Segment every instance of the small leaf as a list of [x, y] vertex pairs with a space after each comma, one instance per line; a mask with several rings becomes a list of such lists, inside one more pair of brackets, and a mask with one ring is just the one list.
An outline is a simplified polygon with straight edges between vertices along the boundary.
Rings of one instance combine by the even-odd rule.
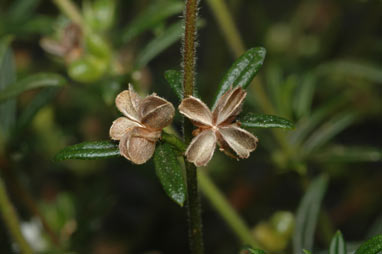
[[313, 253], [308, 250], [304, 249], [303, 248], [303, 252], [306, 254], [311, 254]]
[[257, 114], [253, 113], [249, 113], [240, 118], [240, 120], [241, 126], [245, 128], [278, 128], [291, 129], [295, 128], [293, 122], [292, 122], [288, 120], [277, 116], [269, 115]]
[[315, 229], [319, 213], [322, 200], [325, 192], [327, 188], [328, 178], [324, 175], [322, 175], [317, 178], [313, 180], [302, 199], [299, 205], [296, 216], [296, 224], [295, 231], [293, 237], [293, 252], [296, 254], [300, 254], [302, 249], [312, 249]]
[[340, 231], [337, 231], [333, 238], [332, 238], [329, 251], [329, 254], [347, 254], [346, 244]]
[[255, 249], [251, 247], [244, 247], [240, 252], [240, 254], [265, 254], [265, 251], [259, 249]]
[[58, 153], [55, 157], [55, 161], [59, 161], [73, 159], [89, 160], [94, 159], [99, 159], [119, 156], [120, 154], [118, 145], [110, 141], [94, 141], [92, 142], [86, 142], [66, 147]]
[[[15, 74], [14, 59], [12, 51], [8, 47], [10, 39], [6, 37], [5, 39], [0, 39], [0, 97], [6, 89], [15, 81]], [[2, 102], [0, 100], [0, 145], [4, 139], [4, 141], [8, 140], [12, 128], [15, 122], [16, 116], [16, 100], [12, 99]]]
[[137, 58], [136, 64], [136, 68], [141, 68], [144, 66], [163, 51], [177, 41], [182, 37], [183, 28], [183, 24], [181, 21], [172, 25], [161, 34], [146, 45], [140, 53]]
[[151, 5], [128, 25], [127, 29], [122, 33], [122, 39], [123, 43], [126, 43], [143, 32], [157, 25], [162, 21], [171, 16], [182, 12], [184, 6], [182, 2], [176, 1], [170, 1], [172, 2], [164, 1], [158, 1]]
[[186, 199], [187, 193], [185, 181], [185, 177], [183, 169], [178, 160], [176, 152], [173, 150], [172, 146], [166, 143], [162, 143], [157, 146], [154, 156], [154, 162], [157, 175], [167, 195], [174, 201], [182, 207]]
[[178, 98], [181, 100], [183, 99], [183, 95], [182, 78], [182, 74], [180, 71], [174, 70], [167, 70], [165, 73], [165, 78], [171, 87], [174, 91]]
[[239, 86], [245, 89], [251, 82], [263, 64], [265, 58], [266, 52], [265, 48], [261, 47], [257, 47], [248, 50], [241, 56], [235, 61], [223, 78], [219, 86], [217, 94], [212, 108], [215, 108], [218, 100], [224, 93], [232, 87], [233, 88]]
[[332, 163], [344, 163], [365, 162], [378, 162], [382, 161], [382, 150], [377, 147], [359, 147], [343, 146], [335, 145], [337, 146], [326, 147], [321, 151], [315, 153], [312, 157], [318, 161]]
[[25, 108], [19, 117], [18, 117], [15, 128], [13, 130], [12, 135], [14, 136], [19, 134], [28, 124], [33, 118], [40, 109], [52, 100], [57, 94], [59, 89], [55, 87], [51, 87], [45, 89], [37, 94], [33, 99]]
[[21, 93], [25, 91], [41, 87], [52, 86], [61, 86], [65, 84], [66, 80], [61, 76], [57, 74], [49, 73], [38, 73], [40, 74], [35, 74], [14, 83], [3, 90], [0, 95], [0, 102], [17, 96]]
[[370, 239], [365, 242], [356, 250], [355, 254], [376, 254], [382, 251], [382, 234], [379, 234]]
[[338, 134], [354, 122], [357, 118], [356, 113], [352, 112], [345, 112], [335, 116], [333, 118], [326, 122], [307, 139], [303, 146], [303, 150], [306, 155], [323, 146]]

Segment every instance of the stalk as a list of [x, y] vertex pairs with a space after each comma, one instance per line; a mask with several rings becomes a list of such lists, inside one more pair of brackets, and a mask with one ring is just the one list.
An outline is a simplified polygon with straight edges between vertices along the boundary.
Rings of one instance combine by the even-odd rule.
[[[182, 52], [183, 56], [183, 60], [182, 64], [183, 70], [183, 96], [185, 97], [193, 95], [195, 79], [196, 51], [196, 36], [197, 32], [196, 28], [196, 24], [198, 12], [198, 0], [186, 0], [184, 15], [184, 27], [185, 27]], [[186, 174], [187, 178], [187, 212], [189, 228], [189, 242], [191, 254], [203, 254], [204, 252], [202, 226], [201, 209], [200, 198], [197, 181], [197, 171], [195, 166], [189, 162], [185, 161]], [[183, 123], [184, 138], [187, 145], [192, 140], [192, 125], [189, 120], [185, 119]]]
[[9, 199], [7, 194], [5, 184], [0, 177], [0, 209], [4, 222], [8, 229], [12, 237], [18, 246], [22, 254], [33, 254], [33, 251], [24, 237], [21, 231], [19, 221], [15, 209], [11, 203]]

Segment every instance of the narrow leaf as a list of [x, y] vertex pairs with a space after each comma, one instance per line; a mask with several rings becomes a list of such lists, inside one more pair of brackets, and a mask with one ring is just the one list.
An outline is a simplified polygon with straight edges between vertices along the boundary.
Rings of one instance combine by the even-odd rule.
[[143, 32], [157, 25], [162, 21], [171, 16], [182, 12], [184, 6], [182, 2], [178, 1], [157, 1], [156, 3], [151, 5], [135, 19], [131, 22], [127, 28], [122, 34], [122, 39], [123, 43], [126, 43]]
[[244, 247], [240, 252], [240, 254], [265, 254], [265, 251], [259, 249], [255, 249], [251, 247]]
[[333, 238], [332, 238], [329, 251], [329, 254], [347, 254], [346, 244], [340, 231], [337, 231]]
[[183, 30], [183, 24], [181, 21], [172, 25], [160, 35], [147, 44], [137, 57], [136, 68], [141, 68], [144, 66], [163, 51], [181, 38]]
[[341, 113], [322, 125], [319, 129], [315, 131], [305, 143], [304, 142], [303, 149], [305, 154], [308, 154], [315, 150], [324, 145], [328, 142], [338, 134], [350, 125], [356, 120], [357, 116], [354, 112], [347, 112], [345, 113]]
[[379, 234], [370, 239], [365, 242], [356, 250], [355, 254], [376, 254], [382, 251], [382, 234]]
[[94, 159], [99, 159], [119, 156], [120, 154], [118, 144], [113, 143], [110, 141], [95, 141], [91, 142], [86, 142], [66, 147], [58, 153], [55, 157], [55, 161], [59, 161], [73, 159], [89, 160]]
[[294, 103], [293, 102], [295, 112], [298, 118], [300, 118], [309, 114], [310, 112], [313, 99], [314, 92], [316, 87], [316, 79], [314, 75], [312, 74], [307, 74], [303, 79], [296, 93]]
[[19, 117], [18, 117], [15, 128], [13, 130], [12, 135], [14, 136], [19, 134], [29, 123], [40, 109], [52, 100], [57, 94], [59, 89], [55, 87], [51, 87], [45, 89], [37, 94], [33, 99], [27, 106], [23, 111]]
[[248, 113], [239, 119], [240, 122], [242, 127], [247, 128], [276, 128], [293, 129], [294, 127], [294, 123], [286, 119], [277, 116], [269, 115], [258, 114], [252, 113]]
[[164, 75], [166, 80], [174, 91], [178, 98], [181, 100], [183, 99], [182, 77], [182, 73], [180, 71], [174, 70], [167, 70]]
[[[12, 52], [8, 47], [10, 40], [9, 38], [5, 38], [0, 40], [0, 96], [9, 86], [9, 85], [15, 81], [15, 73], [14, 60]], [[13, 99], [2, 102], [0, 100], [0, 144], [3, 140], [1, 139], [8, 140], [11, 129], [15, 122], [16, 116], [16, 100]]]
[[177, 153], [173, 150], [172, 146], [166, 143], [162, 143], [157, 146], [154, 156], [154, 162], [157, 175], [167, 195], [174, 201], [182, 207], [186, 199], [187, 192], [185, 182], [185, 177], [182, 166], [180, 164], [177, 158]]
[[317, 178], [313, 180], [305, 194], [302, 199], [299, 205], [296, 216], [296, 226], [295, 231], [293, 237], [293, 252], [296, 254], [300, 254], [302, 249], [311, 250], [313, 246], [314, 234], [319, 213], [322, 200], [323, 200], [324, 194], [327, 188], [328, 180], [326, 176], [322, 175]]
[[331, 147], [325, 148], [322, 152], [321, 150], [313, 155], [313, 158], [320, 162], [324, 161], [330, 163], [343, 163], [366, 162], [378, 162], [382, 161], [382, 149], [375, 147], [357, 147], [341, 146], [337, 145]]
[[41, 87], [54, 86], [61, 86], [65, 84], [66, 80], [61, 76], [57, 74], [49, 73], [38, 73], [40, 74], [35, 74], [16, 82], [9, 86], [1, 92], [0, 97], [0, 102], [17, 96], [21, 93], [25, 91]]
[[241, 56], [235, 61], [223, 78], [219, 85], [217, 94], [212, 108], [215, 108], [218, 100], [225, 92], [231, 88], [238, 86], [245, 88], [249, 85], [263, 64], [265, 58], [266, 52], [265, 48], [260, 47], [256, 47], [248, 50]]

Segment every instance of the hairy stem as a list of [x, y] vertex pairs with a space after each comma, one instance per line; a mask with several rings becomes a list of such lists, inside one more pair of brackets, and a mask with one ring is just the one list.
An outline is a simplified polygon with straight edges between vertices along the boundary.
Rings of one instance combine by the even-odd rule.
[[253, 237], [250, 230], [240, 216], [236, 212], [228, 202], [220, 191], [216, 186], [209, 178], [205, 172], [201, 171], [198, 175], [199, 185], [204, 194], [214, 207], [220, 214], [226, 222], [236, 234], [243, 244], [248, 244], [255, 248], [259, 248], [260, 247]]
[[1, 178], [0, 179], [0, 210], [5, 224], [8, 228], [11, 235], [17, 244], [22, 254], [31, 254], [34, 252], [33, 251], [26, 240], [25, 239], [21, 231], [19, 221], [17, 217], [15, 209], [8, 198], [5, 185]]
[[[184, 15], [184, 28], [185, 26], [183, 45], [183, 61], [182, 65], [183, 69], [183, 96], [185, 97], [193, 95], [195, 79], [196, 51], [196, 33], [197, 35], [196, 25], [198, 10], [198, 0], [186, 0]], [[191, 254], [203, 254], [204, 252], [202, 228], [201, 207], [197, 181], [197, 171], [195, 165], [185, 161], [187, 181], [187, 190], [188, 194], [187, 199], [187, 211], [189, 227], [189, 242]], [[191, 122], [185, 119], [183, 124], [184, 134], [184, 138], [187, 145], [192, 140], [192, 126]]]

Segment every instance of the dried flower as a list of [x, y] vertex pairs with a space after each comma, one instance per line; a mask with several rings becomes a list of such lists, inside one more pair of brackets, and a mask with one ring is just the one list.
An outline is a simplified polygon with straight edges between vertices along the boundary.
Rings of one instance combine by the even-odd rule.
[[213, 155], [217, 142], [220, 147], [220, 150], [224, 152], [228, 155], [237, 158], [231, 151], [235, 152], [239, 158], [248, 158], [250, 153], [255, 150], [258, 139], [253, 135], [247, 131], [241, 128], [239, 122], [233, 122], [241, 110], [246, 93], [241, 87], [228, 90], [219, 100], [215, 109], [211, 112], [207, 106], [200, 100], [192, 96], [183, 99], [179, 107], [179, 111], [191, 120], [194, 125], [199, 128], [192, 132], [195, 136], [188, 147], [185, 153], [188, 161], [192, 162], [197, 166], [204, 166], [209, 162]]
[[143, 164], [152, 157], [155, 149], [155, 143], [160, 137], [162, 129], [171, 123], [174, 116], [175, 110], [172, 104], [166, 100], [154, 94], [142, 99], [134, 91], [131, 85], [129, 85], [129, 90], [122, 91], [116, 98], [115, 102], [118, 109], [126, 117], [120, 117], [114, 121], [110, 129], [110, 136], [112, 139], [120, 141], [119, 145], [120, 153], [126, 158], [136, 164]]

